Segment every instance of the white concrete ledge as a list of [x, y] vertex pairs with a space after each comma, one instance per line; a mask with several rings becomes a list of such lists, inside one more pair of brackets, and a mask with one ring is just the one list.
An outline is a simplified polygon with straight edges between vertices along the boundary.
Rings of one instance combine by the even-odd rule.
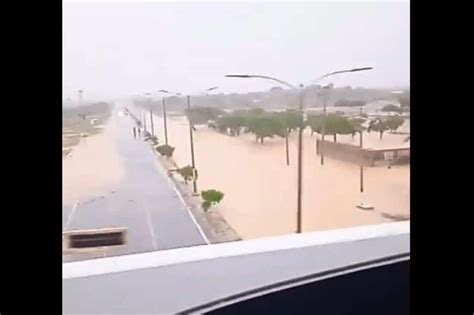
[[169, 250], [111, 257], [75, 262], [63, 263], [63, 279], [77, 278], [142, 269], [217, 258], [261, 253], [320, 245], [354, 241], [406, 234], [410, 234], [410, 221], [399, 222], [355, 227], [342, 229], [286, 235], [259, 239], [190, 247]]

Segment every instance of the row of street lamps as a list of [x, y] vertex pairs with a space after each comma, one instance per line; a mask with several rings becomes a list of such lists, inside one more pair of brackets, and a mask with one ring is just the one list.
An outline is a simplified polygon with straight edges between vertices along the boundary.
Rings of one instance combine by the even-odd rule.
[[[301, 120], [298, 130], [298, 153], [297, 176], [297, 226], [296, 233], [302, 233], [302, 177], [303, 165], [302, 161], [303, 145], [302, 137], [304, 128], [303, 120]], [[243, 74], [229, 74], [224, 77], [231, 78], [256, 78], [269, 80], [277, 82], [290, 88], [298, 91], [298, 108], [301, 114], [302, 114], [304, 110], [303, 93], [304, 91], [302, 83], [297, 87], [285, 81], [272, 77], [263, 75]], [[336, 71], [325, 74], [314, 80], [312, 83], [316, 83], [328, 77], [340, 74], [372, 70], [372, 67], [363, 67]], [[188, 116], [190, 138], [191, 158], [192, 168], [196, 171], [194, 151], [193, 128], [191, 121]], [[164, 97], [162, 102], [163, 110], [164, 128], [165, 136], [165, 143], [168, 144], [165, 99]], [[182, 93], [177, 93], [166, 90], [158, 90], [159, 93], [172, 94], [178, 96], [182, 96]], [[197, 176], [194, 176], [193, 183], [193, 193], [197, 195]], [[188, 111], [191, 106], [190, 103], [190, 95], [186, 95]], [[217, 87], [213, 87], [205, 90], [202, 92], [208, 92], [217, 89]], [[324, 102], [323, 116], [326, 116], [326, 102]], [[323, 140], [325, 128], [323, 118], [322, 134]], [[321, 164], [323, 165], [324, 161], [323, 157], [321, 155]], [[150, 93], [146, 93], [146, 95], [150, 95]], [[362, 173], [362, 166], [361, 168], [361, 175]]]
[[[188, 117], [189, 127], [190, 146], [191, 158], [191, 165], [196, 175], [193, 178], [193, 194], [197, 196], [197, 172], [195, 160], [194, 145], [193, 129], [193, 125], [190, 119]], [[165, 138], [165, 144], [168, 145], [168, 139], [167, 124], [166, 111], [165, 98], [162, 98], [162, 103], [163, 119]], [[186, 95], [187, 103], [187, 109], [189, 110], [191, 106], [191, 95], [197, 95], [209, 92], [213, 90], [218, 89], [218, 87], [212, 87], [199, 92]], [[177, 96], [183, 96], [185, 93], [175, 92], [162, 89], [156, 91], [165, 94], [169, 94]], [[153, 127], [153, 121], [152, 110], [150, 107], [150, 116], [151, 124]], [[152, 93], [145, 93], [148, 97]], [[154, 135], [154, 131], [152, 126], [152, 135]], [[146, 129], [146, 123], [144, 127]]]

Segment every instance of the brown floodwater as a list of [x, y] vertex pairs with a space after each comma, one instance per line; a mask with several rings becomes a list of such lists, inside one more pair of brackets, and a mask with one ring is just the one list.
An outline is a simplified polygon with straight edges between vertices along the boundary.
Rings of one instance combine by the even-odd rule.
[[[233, 137], [219, 133], [204, 126], [198, 126], [194, 134], [196, 166], [199, 172], [198, 190], [215, 189], [222, 191], [225, 195], [218, 208], [226, 220], [242, 238], [246, 239], [290, 233], [294, 233], [296, 229], [297, 183], [297, 135], [294, 131], [289, 138], [290, 166], [286, 166], [285, 142], [282, 138], [266, 139], [262, 146], [252, 134], [244, 134], [238, 137]], [[359, 165], [326, 158], [324, 167], [320, 165], [320, 160], [315, 151], [315, 141], [318, 135], [311, 136], [309, 130], [304, 133], [303, 148], [303, 201], [302, 214], [304, 231], [310, 231], [341, 228], [359, 225], [374, 224], [390, 221], [386, 215], [410, 217], [410, 165], [386, 167], [372, 167], [364, 168], [365, 192], [363, 196], [363, 202], [372, 205], [375, 209], [371, 211], [364, 211], [355, 207], [362, 199], [359, 189]], [[170, 117], [168, 119], [168, 134], [169, 144], [175, 147], [174, 158], [179, 166], [191, 165], [189, 134], [189, 128], [185, 117]], [[407, 135], [394, 135], [386, 133], [381, 141], [376, 133], [365, 134], [364, 147], [378, 148], [393, 147], [406, 147], [410, 144], [403, 141]], [[162, 117], [155, 116], [155, 130], [162, 143], [164, 138]], [[338, 141], [346, 143], [352, 142], [351, 136], [338, 136]], [[354, 144], [359, 142], [355, 137]]]
[[102, 133], [98, 134], [82, 139], [80, 143], [73, 147], [71, 156], [63, 159], [62, 188], [63, 204], [71, 205], [78, 201], [100, 195], [105, 194], [119, 186], [120, 182], [124, 175], [124, 170], [123, 163], [120, 158], [114, 138], [117, 131], [115, 122], [112, 118]]

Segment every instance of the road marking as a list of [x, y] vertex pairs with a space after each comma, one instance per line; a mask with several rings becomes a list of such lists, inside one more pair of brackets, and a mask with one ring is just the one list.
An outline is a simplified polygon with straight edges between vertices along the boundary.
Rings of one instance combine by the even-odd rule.
[[68, 219], [66, 223], [65, 230], [67, 230], [70, 223], [71, 223], [72, 219], [73, 216], [78, 204], [78, 202], [75, 202], [69, 215]]
[[149, 210], [142, 205], [143, 210], [145, 211], [148, 225], [152, 239], [153, 246], [155, 250], [158, 250], [158, 245], [157, 247], [156, 239], [153, 227], [151, 220], [151, 216], [150, 215]]
[[205, 234], [201, 227], [198, 223], [196, 219], [192, 213], [189, 207], [184, 200], [181, 194], [177, 188], [175, 183], [170, 179], [168, 179], [172, 182], [171, 184], [176, 194], [177, 194], [183, 205], [187, 211], [187, 212], [191, 218], [194, 224], [197, 228], [202, 237], [208, 246], [209, 245], [211, 244], [209, 240]]
[[164, 167], [160, 162], [156, 160], [155, 154], [151, 148], [150, 150], [151, 152], [155, 158], [155, 162], [154, 164], [156, 168], [158, 164], [163, 171], [165, 177], [166, 176], [176, 194], [177, 194], [180, 200], [187, 211], [188, 215], [190, 216], [193, 223], [196, 227], [201, 236], [206, 243], [207, 245], [211, 245], [211, 243], [205, 234], [203, 230], [192, 213], [191, 210], [187, 204], [173, 181], [168, 175], [168, 173]]

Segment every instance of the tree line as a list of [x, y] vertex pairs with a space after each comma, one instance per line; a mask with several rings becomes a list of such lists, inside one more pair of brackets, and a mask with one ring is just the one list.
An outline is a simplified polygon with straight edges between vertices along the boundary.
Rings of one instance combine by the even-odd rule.
[[192, 124], [207, 124], [209, 128], [212, 128], [231, 136], [238, 136], [242, 133], [253, 133], [256, 140], [263, 144], [266, 138], [280, 137], [283, 138], [288, 137], [291, 132], [295, 130], [302, 124], [311, 129], [311, 134], [315, 133], [322, 134], [324, 129], [325, 134], [333, 137], [335, 143], [337, 140], [337, 135], [352, 135], [353, 138], [358, 132], [366, 130], [369, 132], [374, 131], [379, 133], [381, 139], [386, 131], [396, 132], [400, 126], [404, 123], [404, 119], [399, 116], [392, 116], [385, 118], [369, 119], [365, 116], [351, 118], [338, 114], [328, 114], [325, 116], [321, 114], [316, 114], [308, 115], [305, 120], [298, 110], [287, 110], [279, 112], [267, 112], [261, 108], [256, 108], [244, 110], [237, 110], [227, 113], [218, 109], [209, 107], [195, 107], [187, 111], [188, 118]]

